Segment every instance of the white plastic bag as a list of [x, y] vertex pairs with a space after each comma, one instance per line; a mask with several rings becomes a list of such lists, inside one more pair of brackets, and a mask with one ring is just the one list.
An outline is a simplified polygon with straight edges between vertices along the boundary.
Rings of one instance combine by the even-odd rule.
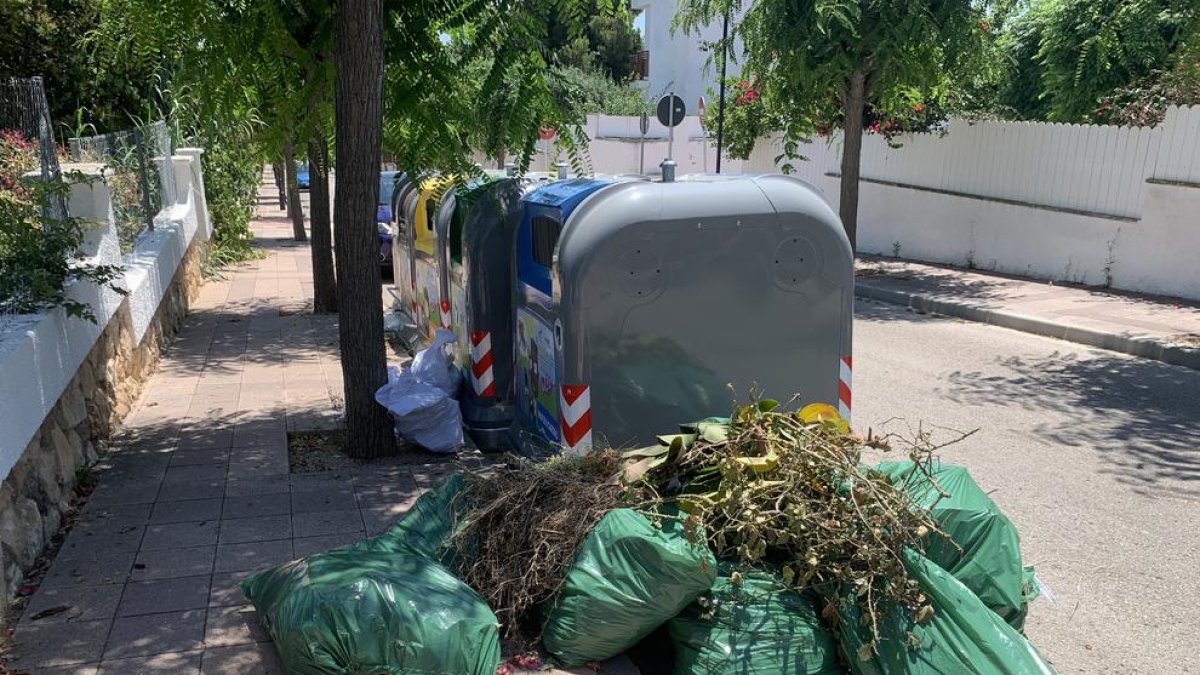
[[416, 354], [410, 367], [411, 373], [418, 379], [436, 387], [451, 397], [457, 396], [461, 375], [458, 369], [454, 367], [448, 350], [456, 343], [457, 337], [453, 332], [440, 328], [436, 330], [434, 340], [430, 346]]
[[455, 335], [449, 331], [438, 330], [433, 344], [416, 355], [410, 368], [403, 371], [389, 366], [389, 382], [376, 391], [375, 399], [393, 415], [396, 432], [401, 436], [434, 452], [452, 454], [464, 445], [461, 413], [458, 403], [453, 397], [458, 388], [458, 374], [452, 371], [446, 346], [455, 342]]

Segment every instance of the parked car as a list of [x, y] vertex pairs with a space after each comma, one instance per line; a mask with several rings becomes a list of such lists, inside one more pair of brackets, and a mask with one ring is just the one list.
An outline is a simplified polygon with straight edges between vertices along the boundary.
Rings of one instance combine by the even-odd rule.
[[305, 190], [310, 189], [310, 177], [308, 163], [297, 163], [296, 176], [298, 189]]
[[390, 273], [392, 266], [392, 234], [391, 225], [393, 221], [392, 203], [394, 191], [397, 183], [404, 176], [403, 172], [395, 171], [383, 171], [380, 175], [377, 202], [377, 220], [379, 235], [379, 261], [382, 269]]

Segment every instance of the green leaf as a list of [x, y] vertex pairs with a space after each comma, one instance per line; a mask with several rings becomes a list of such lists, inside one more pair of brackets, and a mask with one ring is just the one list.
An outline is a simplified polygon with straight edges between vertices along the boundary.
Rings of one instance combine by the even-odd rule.
[[777, 408], [779, 404], [778, 400], [770, 399], [762, 399], [757, 404], [758, 411], [765, 413], [770, 412]]

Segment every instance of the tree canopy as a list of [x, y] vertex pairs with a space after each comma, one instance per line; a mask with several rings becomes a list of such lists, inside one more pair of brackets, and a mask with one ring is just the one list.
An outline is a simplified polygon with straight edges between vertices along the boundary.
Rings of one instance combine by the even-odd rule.
[[1003, 110], [1018, 118], [1073, 122], [1093, 121], [1105, 98], [1128, 88], [1147, 85], [1172, 70], [1200, 14], [1195, 0], [1032, 0], [1020, 5], [1002, 38], [1002, 53], [1007, 71], [998, 98]]
[[[957, 73], [971, 66], [973, 56], [980, 51], [987, 31], [985, 6], [971, 0], [757, 0], [733, 23], [729, 41], [740, 35], [745, 49], [742, 74], [773, 112], [776, 122], [793, 141], [823, 127], [841, 126], [846, 129], [840, 214], [853, 244], [856, 230], [858, 169], [864, 117], [870, 110], [882, 115], [900, 115], [947, 100]], [[737, 0], [683, 0], [677, 22], [686, 30], [709, 25], [725, 16], [735, 16], [742, 4]]]

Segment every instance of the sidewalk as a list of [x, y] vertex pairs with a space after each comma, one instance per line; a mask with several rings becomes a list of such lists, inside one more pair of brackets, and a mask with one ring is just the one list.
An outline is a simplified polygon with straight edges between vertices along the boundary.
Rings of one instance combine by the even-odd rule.
[[858, 261], [856, 295], [909, 307], [922, 312], [936, 313], [1075, 342], [1200, 370], [1200, 304], [1174, 299], [1130, 294], [932, 265], [872, 258]]
[[[266, 258], [228, 271], [224, 279], [208, 281], [109, 454], [94, 468], [98, 484], [18, 622], [7, 655], [14, 675], [285, 675], [275, 649], [236, 583], [253, 571], [349, 543], [382, 532], [455, 466], [441, 461], [424, 465], [413, 456], [382, 459], [344, 470], [321, 473], [290, 473], [287, 432], [336, 426], [343, 393], [336, 316], [313, 316], [310, 248], [293, 242], [290, 224], [275, 207], [267, 179], [258, 197], [261, 216], [253, 223], [257, 244], [269, 252]], [[605, 663], [604, 673], [631, 675], [637, 672], [625, 659]]]

